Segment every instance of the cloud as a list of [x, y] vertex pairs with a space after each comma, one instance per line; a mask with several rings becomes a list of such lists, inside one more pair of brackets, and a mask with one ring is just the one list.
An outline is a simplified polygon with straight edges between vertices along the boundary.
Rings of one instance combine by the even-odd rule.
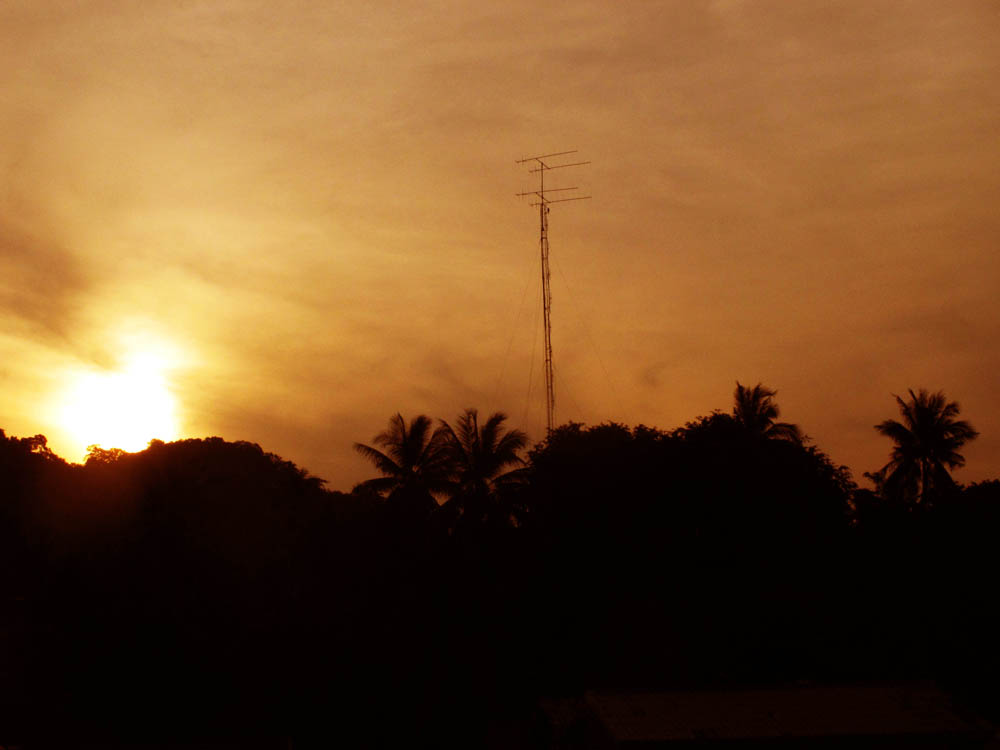
[[[25, 388], [37, 363], [55, 356], [115, 366], [118, 326], [129, 320], [174, 342], [190, 356], [174, 378], [192, 430], [259, 442], [346, 487], [369, 471], [349, 443], [370, 438], [396, 410], [450, 418], [468, 405], [529, 416], [528, 370], [539, 367], [534, 315], [516, 310], [537, 270], [537, 215], [512, 198], [531, 181], [512, 161], [523, 154], [574, 148], [594, 164], [567, 178], [595, 197], [551, 216], [559, 415], [567, 419], [615, 417], [672, 427], [728, 403], [735, 378], [779, 387], [788, 417], [865, 469], [878, 437], [851, 427], [884, 419], [885, 392], [909, 384], [966, 392], [979, 411], [990, 409], [981, 362], [996, 336], [997, 141], [1000, 107], [995, 41], [1000, 21], [988, 3], [870, 3], [657, 3], [612, 8], [604, 2], [480, 5], [445, 2], [357, 3], [171, 2], [17, 2], [0, 6], [5, 81], [0, 106], [0, 216], [0, 312], [6, 321], [9, 382]], [[830, 400], [830, 390], [866, 395]]]
[[7, 325], [23, 331], [22, 335], [56, 340], [63, 345], [68, 344], [73, 323], [81, 300], [93, 284], [83, 266], [72, 253], [38, 236], [21, 231], [6, 223], [0, 223], [0, 316], [6, 319]]

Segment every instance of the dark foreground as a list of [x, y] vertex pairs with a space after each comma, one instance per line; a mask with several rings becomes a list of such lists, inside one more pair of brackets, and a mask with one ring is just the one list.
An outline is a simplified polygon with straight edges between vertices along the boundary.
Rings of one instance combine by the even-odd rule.
[[[996, 482], [955, 490], [920, 508], [901, 506], [859, 489], [817, 449], [781, 441], [750, 441], [717, 415], [673, 433], [619, 427], [565, 428], [533, 452], [525, 481], [494, 494], [439, 507], [423, 494], [330, 493], [306, 473], [250, 444], [213, 440], [155, 444], [141, 454], [99, 456], [85, 467], [66, 465], [37, 445], [4, 436], [0, 449], [0, 743], [24, 748], [203, 742], [205, 747], [419, 746], [579, 747], [626, 741], [606, 728], [636, 711], [662, 718], [690, 696], [761, 695], [760, 688], [799, 686], [798, 695], [835, 686], [926, 686], [892, 698], [813, 700], [817, 721], [835, 729], [818, 705], [835, 705], [855, 743], [892, 725], [905, 730], [906, 701], [942, 722], [947, 742], [984, 742], [984, 720], [999, 720], [1000, 621], [995, 610], [1000, 491]], [[781, 737], [794, 737], [779, 702], [716, 725], [675, 725], [678, 736], [630, 740], [711, 743], [764, 722]], [[681, 717], [737, 711], [695, 704]]]

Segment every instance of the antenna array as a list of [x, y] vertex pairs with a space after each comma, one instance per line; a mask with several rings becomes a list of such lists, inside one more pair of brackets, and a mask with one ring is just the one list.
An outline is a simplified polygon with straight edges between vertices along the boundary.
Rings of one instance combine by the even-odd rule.
[[567, 187], [545, 188], [545, 173], [550, 170], [589, 165], [590, 161], [554, 164], [549, 161], [577, 153], [576, 149], [572, 150], [519, 159], [516, 164], [534, 163], [534, 167], [528, 170], [532, 174], [537, 173], [539, 177], [539, 190], [515, 194], [519, 197], [529, 196], [537, 199], [529, 205], [539, 208], [543, 317], [544, 339], [544, 362], [546, 393], [546, 410], [547, 432], [551, 433], [554, 427], [555, 407], [553, 366], [551, 332], [551, 307], [552, 303], [550, 279], [548, 230], [548, 216], [550, 204], [589, 199], [593, 196], [578, 196], [550, 198], [548, 194], [577, 190], [579, 187]]

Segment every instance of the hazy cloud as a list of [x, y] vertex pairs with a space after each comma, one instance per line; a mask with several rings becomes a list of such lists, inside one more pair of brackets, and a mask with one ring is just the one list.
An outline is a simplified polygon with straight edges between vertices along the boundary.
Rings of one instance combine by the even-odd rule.
[[24, 334], [44, 338], [56, 338], [66, 345], [80, 300], [93, 285], [80, 261], [70, 252], [39, 237], [24, 233], [4, 223], [0, 223], [0, 315], [15, 329], [23, 327]]
[[562, 419], [619, 419], [670, 427], [729, 404], [735, 379], [778, 387], [783, 412], [857, 474], [881, 464], [885, 448], [869, 426], [893, 414], [889, 393], [912, 387], [942, 388], [961, 401], [983, 436], [970, 453], [966, 477], [996, 476], [1000, 470], [1000, 409], [990, 384], [997, 328], [1000, 128], [1000, 18], [992, 2], [713, 2], [508, 4], [481, 8], [451, 1], [371, 3], [160, 2], [17, 0], [0, 6], [5, 78], [0, 87], [0, 313], [5, 321], [5, 429], [40, 433], [48, 385], [31, 386], [33, 373], [82, 361], [110, 368], [122, 354], [116, 331], [124, 326], [169, 340], [184, 357], [173, 376], [188, 432], [255, 440], [347, 488], [369, 470], [348, 446], [376, 434], [395, 410], [451, 418], [465, 407], [502, 408], [539, 438], [537, 216], [512, 195], [535, 184], [512, 161], [531, 153], [577, 147], [592, 166], [551, 176], [595, 195], [589, 204], [568, 204], [551, 213], [559, 415]]

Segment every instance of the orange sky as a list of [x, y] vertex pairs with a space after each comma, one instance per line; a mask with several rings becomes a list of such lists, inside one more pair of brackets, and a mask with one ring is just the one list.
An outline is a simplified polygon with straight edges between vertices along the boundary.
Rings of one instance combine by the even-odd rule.
[[180, 435], [252, 440], [346, 489], [372, 472], [349, 445], [370, 439], [395, 411], [452, 418], [467, 406], [506, 411], [536, 439], [542, 431], [537, 215], [512, 195], [533, 185], [515, 158], [576, 147], [593, 165], [563, 176], [595, 198], [554, 208], [551, 217], [557, 417], [595, 423], [608, 419], [670, 428], [729, 404], [736, 379], [776, 387], [783, 418], [800, 424], [831, 457], [860, 475], [885, 463], [890, 445], [871, 426], [897, 414], [890, 394], [916, 388], [943, 389], [982, 434], [967, 450], [963, 482], [1000, 476], [1000, 306], [1000, 7], [992, 0], [573, 3], [359, 2], [259, 2], [255, 0], [5, 0], [0, 9], [0, 427], [17, 436], [44, 432], [60, 454], [76, 461], [82, 448], [65, 435], [51, 406], [78, 373], [114, 370], [147, 344], [170, 358], [167, 376], [179, 406]]

